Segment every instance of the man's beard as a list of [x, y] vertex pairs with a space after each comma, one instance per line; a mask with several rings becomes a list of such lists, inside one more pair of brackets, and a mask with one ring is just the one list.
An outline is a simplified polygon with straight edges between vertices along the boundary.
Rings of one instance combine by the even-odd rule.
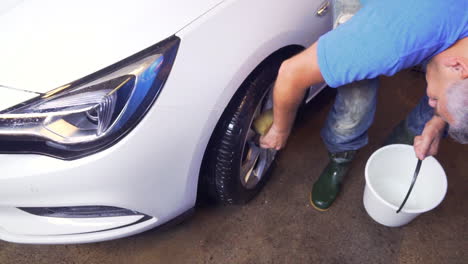
[[463, 124], [465, 125], [455, 126], [449, 126], [448, 134], [456, 141], [462, 144], [468, 144], [468, 124]]

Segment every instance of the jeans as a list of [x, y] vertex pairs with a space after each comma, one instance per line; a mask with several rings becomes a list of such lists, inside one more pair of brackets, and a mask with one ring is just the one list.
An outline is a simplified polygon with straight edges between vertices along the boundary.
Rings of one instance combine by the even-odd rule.
[[[377, 94], [379, 83], [377, 79], [370, 79], [356, 82], [339, 87], [337, 93], [334, 104], [328, 115], [325, 125], [321, 132], [322, 138], [329, 152], [334, 153], [360, 149], [368, 143], [368, 138], [367, 131], [373, 121], [375, 115]], [[416, 135], [420, 135], [424, 128], [425, 123], [433, 117], [434, 111], [428, 104], [428, 97], [424, 96], [413, 110], [409, 114], [406, 118], [406, 125], [408, 130]]]
[[[322, 138], [329, 152], [332, 153], [359, 149], [368, 143], [368, 138], [367, 131], [373, 121], [376, 108], [377, 91], [379, 84], [377, 79], [364, 80], [345, 85], [337, 88], [338, 90], [334, 105], [330, 111], [325, 125], [321, 131]], [[431, 119], [434, 113], [432, 108], [428, 104], [428, 97], [424, 96], [419, 103], [410, 113], [407, 117], [405, 122], [408, 130], [416, 135], [420, 135], [424, 127], [425, 123]], [[369, 0], [334, 0], [333, 11], [334, 27], [339, 26], [340, 16], [348, 14], [352, 15], [360, 9], [361, 5], [365, 5]]]
[[[406, 119], [407, 123], [407, 127], [410, 131], [416, 135], [421, 135], [425, 125], [434, 115], [434, 108], [430, 107], [428, 103], [429, 99], [427, 95], [424, 95], [416, 106], [409, 114]], [[444, 132], [444, 137], [446, 136]]]

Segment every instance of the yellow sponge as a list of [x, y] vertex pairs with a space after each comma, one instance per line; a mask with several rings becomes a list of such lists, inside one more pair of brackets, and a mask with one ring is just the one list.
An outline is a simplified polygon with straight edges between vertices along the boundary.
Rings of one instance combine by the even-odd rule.
[[258, 133], [263, 136], [264, 135], [267, 133], [271, 126], [273, 122], [273, 110], [271, 109], [264, 112], [256, 118], [253, 122], [253, 127], [257, 133]]

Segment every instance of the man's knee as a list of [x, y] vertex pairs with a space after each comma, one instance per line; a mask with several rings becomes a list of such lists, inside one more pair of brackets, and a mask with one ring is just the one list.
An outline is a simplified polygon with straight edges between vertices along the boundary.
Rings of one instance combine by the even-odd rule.
[[339, 92], [335, 104], [334, 104], [332, 124], [330, 129], [334, 130], [334, 133], [346, 135], [355, 133], [356, 129], [361, 130], [360, 127], [366, 127], [373, 119], [375, 109], [378, 84], [377, 80], [365, 80], [343, 86], [338, 88]]

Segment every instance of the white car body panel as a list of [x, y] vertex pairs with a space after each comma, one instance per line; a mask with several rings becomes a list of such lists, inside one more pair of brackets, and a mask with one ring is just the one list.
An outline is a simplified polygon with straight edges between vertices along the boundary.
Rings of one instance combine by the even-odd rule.
[[134, 223], [144, 217], [143, 215], [121, 216], [117, 217], [95, 218], [69, 218], [67, 219], [55, 217], [43, 217], [30, 214], [15, 208], [8, 208], [10, 209], [0, 211], [0, 217], [6, 220], [2, 221], [3, 228], [8, 230], [13, 233], [20, 235], [39, 236], [48, 236], [67, 235], [72, 228], [75, 232], [84, 233], [95, 232], [120, 227]]
[[[42, 62], [33, 66], [50, 69], [33, 76], [10, 69], [0, 61], [0, 84], [16, 87], [42, 93], [96, 71], [175, 34], [182, 40], [170, 75], [156, 102], [142, 120], [131, 132], [115, 145], [98, 153], [82, 158], [68, 161], [36, 154], [0, 154], [0, 214], [18, 207], [48, 207], [96, 205], [114, 206], [134, 210], [152, 217], [149, 221], [112, 230], [84, 234], [70, 226], [68, 234], [54, 236], [45, 234], [37, 235], [14, 232], [15, 228], [6, 228], [5, 220], [0, 217], [0, 239], [21, 243], [82, 243], [113, 239], [134, 234], [162, 224], [195, 206], [200, 167], [206, 147], [214, 128], [227, 104], [246, 77], [268, 56], [284, 46], [299, 45], [306, 47], [331, 28], [331, 14], [320, 17], [314, 15], [323, 0], [254, 0], [199, 1], [195, 3], [179, 0], [171, 8], [194, 10], [182, 12], [183, 23], [168, 14], [164, 14], [164, 30], [156, 27], [162, 20], [149, 16], [134, 16], [142, 21], [129, 21], [130, 25], [119, 25], [119, 30], [106, 33], [107, 22], [91, 33], [94, 38], [104, 41], [107, 37], [112, 40], [104, 44], [80, 42], [85, 46], [74, 46], [74, 50], [47, 44], [55, 41], [66, 41], [57, 36], [53, 39], [42, 39], [36, 36], [42, 49], [50, 50], [39, 54], [24, 41], [19, 47], [29, 56], [20, 56], [21, 64], [35, 60]], [[70, 30], [69, 37], [78, 40], [89, 32], [83, 32], [79, 22], [75, 22], [71, 27], [59, 27], [51, 26], [55, 33]], [[100, 13], [107, 6], [96, 2], [76, 1], [73, 10], [84, 10], [91, 5]], [[23, 26], [14, 27], [24, 33], [12, 42], [23, 41], [29, 31], [18, 19], [9, 18]], [[175, 1], [138, 1], [149, 9]], [[113, 44], [111, 49], [107, 48], [126, 34], [131, 37], [122, 46]], [[4, 50], [4, 44], [0, 44], [0, 57], [6, 56], [11, 61], [15, 59], [14, 54], [7, 54]], [[62, 69], [56, 64], [67, 63], [73, 70]], [[49, 1], [34, 3], [34, 8], [39, 8]], [[51, 25], [41, 24], [41, 28], [45, 30]], [[154, 28], [155, 36], [142, 36], [150, 34]], [[28, 75], [30, 80], [20, 79], [24, 75]], [[57, 1], [57, 5], [69, 5], [65, 3]], [[30, 9], [19, 5], [15, 8]], [[48, 228], [54, 229], [53, 222]], [[2, 33], [6, 27], [0, 26]], [[74, 62], [81, 65], [70, 66]], [[88, 53], [93, 55], [81, 58]], [[136, 28], [141, 32], [132, 32]]]
[[15, 233], [11, 233], [2, 231], [1, 239], [8, 241], [21, 243], [34, 244], [53, 244], [88, 243], [94, 241], [99, 241], [111, 239], [115, 239], [124, 237], [142, 232], [152, 228], [156, 224], [157, 220], [155, 219], [150, 219], [150, 220], [132, 225], [127, 226], [117, 229], [112, 229], [104, 231], [99, 232], [83, 233], [79, 235], [57, 235], [53, 236], [49, 235], [45, 236], [40, 236], [24, 235]]
[[0, 46], [0, 85], [44, 93], [95, 72], [144, 49], [174, 34], [195, 19], [223, 0], [199, 0], [195, 1], [187, 0], [135, 0], [130, 2], [122, 0], [112, 1], [106, 0], [96, 1], [90, 0], [74, 1], [44, 0], [38, 1], [26, 0], [18, 2], [13, 6], [8, 1], [2, 4], [9, 8], [0, 15], [0, 31], [2, 35], [2, 40]]
[[39, 94], [32, 92], [6, 87], [0, 85], [0, 96], [2, 97], [0, 101], [0, 111], [8, 108], [38, 96]]

